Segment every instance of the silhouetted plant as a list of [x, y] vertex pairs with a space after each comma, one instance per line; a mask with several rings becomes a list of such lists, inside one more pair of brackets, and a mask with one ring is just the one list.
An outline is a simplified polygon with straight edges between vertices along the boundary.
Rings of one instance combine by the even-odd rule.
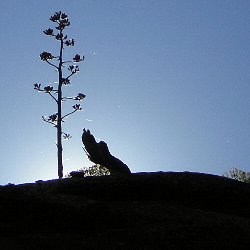
[[[110, 175], [110, 174], [109, 170], [105, 167], [101, 165], [97, 164], [94, 165], [90, 167], [86, 168], [84, 168], [80, 169], [75, 172], [74, 170], [73, 173], [80, 172], [78, 173], [83, 173], [85, 177], [86, 176], [97, 176]], [[72, 177], [70, 173], [69, 174], [65, 176], [71, 178]]]
[[223, 176], [229, 178], [244, 182], [249, 183], [250, 183], [250, 172], [245, 172], [239, 169], [235, 168], [231, 169], [227, 174], [227, 172], [223, 174]]
[[[70, 26], [70, 22], [67, 15], [59, 11], [54, 14], [50, 19], [55, 25], [55, 29], [50, 28], [42, 32], [47, 36], [52, 37], [59, 43], [59, 51], [58, 55], [53, 55], [52, 53], [44, 51], [40, 55], [40, 59], [56, 69], [58, 76], [58, 82], [56, 88], [55, 88], [50, 84], [42, 88], [41, 84], [35, 83], [33, 88], [39, 92], [43, 92], [50, 96], [55, 102], [57, 106], [57, 113], [52, 114], [48, 117], [42, 116], [43, 121], [52, 125], [57, 129], [57, 147], [58, 151], [57, 155], [58, 161], [58, 174], [59, 178], [63, 178], [63, 164], [62, 149], [63, 151], [62, 143], [62, 139], [69, 139], [72, 137], [70, 135], [62, 131], [62, 122], [64, 122], [66, 117], [76, 112], [81, 110], [80, 104], [75, 104], [72, 106], [73, 110], [67, 114], [63, 114], [62, 109], [62, 103], [69, 100], [78, 101], [82, 101], [86, 97], [84, 93], [79, 93], [74, 97], [63, 97], [63, 88], [71, 83], [71, 77], [79, 72], [79, 68], [78, 63], [84, 60], [84, 56], [77, 54], [70, 60], [64, 60], [63, 56], [63, 52], [66, 47], [71, 47], [75, 45], [74, 39], [68, 39], [68, 36], [63, 33], [66, 27]], [[66, 69], [68, 73], [65, 73]]]

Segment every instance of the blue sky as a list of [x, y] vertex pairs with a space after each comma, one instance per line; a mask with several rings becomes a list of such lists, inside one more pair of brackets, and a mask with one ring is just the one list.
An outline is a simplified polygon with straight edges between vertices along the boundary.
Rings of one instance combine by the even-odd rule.
[[1, 81], [0, 104], [1, 119], [0, 168], [0, 184], [29, 182], [57, 178], [56, 139], [56, 130], [41, 121], [41, 115], [48, 115], [56, 111], [53, 101], [43, 94], [33, 91], [33, 83], [47, 83], [56, 81], [56, 72], [48, 65], [40, 61], [39, 54], [43, 51], [58, 52], [57, 43], [43, 34], [43, 30], [53, 26], [48, 18], [56, 11], [61, 10], [69, 15], [71, 25], [67, 31], [68, 36], [76, 40], [75, 48], [65, 50], [65, 56], [71, 56], [77, 53], [85, 55], [86, 60], [80, 65], [80, 73], [72, 79], [72, 85], [65, 89], [65, 95], [71, 95], [83, 92], [87, 97], [82, 105], [85, 111], [71, 116], [63, 129], [72, 135], [72, 140], [64, 142], [64, 162], [65, 174], [73, 170], [92, 165], [87, 159], [82, 149], [81, 137], [82, 129], [87, 127], [97, 138], [108, 142], [111, 153], [127, 163], [133, 172], [150, 171], [196, 171], [220, 175], [231, 168], [236, 167], [246, 171], [250, 171], [250, 49], [250, 2], [241, 0], [233, 1], [211, 1], [127, 0], [81, 0], [61, 1], [5, 0], [0, 3], [1, 11], [1, 58], [0, 65]]

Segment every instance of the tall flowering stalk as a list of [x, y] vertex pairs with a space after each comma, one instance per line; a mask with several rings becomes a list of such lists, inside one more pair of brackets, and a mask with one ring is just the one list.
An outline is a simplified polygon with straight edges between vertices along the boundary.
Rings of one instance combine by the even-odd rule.
[[51, 84], [44, 87], [37, 83], [34, 84], [34, 89], [39, 92], [43, 92], [50, 96], [55, 102], [57, 107], [57, 112], [47, 117], [42, 116], [43, 121], [52, 125], [57, 129], [57, 147], [58, 169], [58, 177], [61, 178], [63, 177], [63, 152], [62, 139], [70, 139], [71, 136], [62, 131], [62, 122], [64, 122], [66, 117], [76, 112], [81, 110], [80, 104], [74, 104], [70, 113], [63, 114], [62, 107], [62, 102], [69, 100], [78, 101], [82, 101], [86, 97], [83, 93], [79, 93], [73, 97], [63, 97], [63, 88], [71, 83], [71, 77], [79, 72], [79, 67], [77, 64], [84, 60], [84, 56], [77, 54], [70, 60], [64, 60], [63, 55], [64, 49], [67, 47], [73, 47], [75, 43], [74, 39], [68, 39], [68, 36], [64, 34], [64, 30], [71, 25], [67, 15], [59, 11], [50, 17], [50, 21], [55, 24], [55, 29], [50, 28], [43, 31], [46, 36], [53, 37], [59, 44], [59, 51], [57, 55], [45, 51], [40, 54], [40, 59], [56, 69], [58, 76], [58, 81], [56, 89]]

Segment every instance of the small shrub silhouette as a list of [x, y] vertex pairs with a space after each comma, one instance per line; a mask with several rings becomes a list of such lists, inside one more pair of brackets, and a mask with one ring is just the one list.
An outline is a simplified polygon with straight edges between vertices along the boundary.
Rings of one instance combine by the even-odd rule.
[[110, 174], [109, 170], [105, 167], [101, 165], [97, 164], [94, 165], [88, 168], [83, 168], [76, 171], [73, 171], [69, 173], [66, 177], [76, 177], [93, 176], [97, 176], [110, 175]]
[[245, 172], [239, 169], [235, 168], [231, 169], [227, 174], [227, 172], [223, 174], [223, 176], [229, 178], [237, 180], [243, 182], [250, 183], [250, 172]]

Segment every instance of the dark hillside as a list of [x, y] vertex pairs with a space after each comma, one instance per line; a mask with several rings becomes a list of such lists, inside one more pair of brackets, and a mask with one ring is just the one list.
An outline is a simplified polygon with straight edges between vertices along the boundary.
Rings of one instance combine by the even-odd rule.
[[129, 175], [76, 178], [46, 181], [39, 181], [33, 184], [11, 185], [0, 187], [0, 241], [4, 249], [200, 249], [249, 249], [250, 243], [250, 185], [222, 177], [206, 174], [183, 172], [161, 172], [157, 173], [140, 173]]

